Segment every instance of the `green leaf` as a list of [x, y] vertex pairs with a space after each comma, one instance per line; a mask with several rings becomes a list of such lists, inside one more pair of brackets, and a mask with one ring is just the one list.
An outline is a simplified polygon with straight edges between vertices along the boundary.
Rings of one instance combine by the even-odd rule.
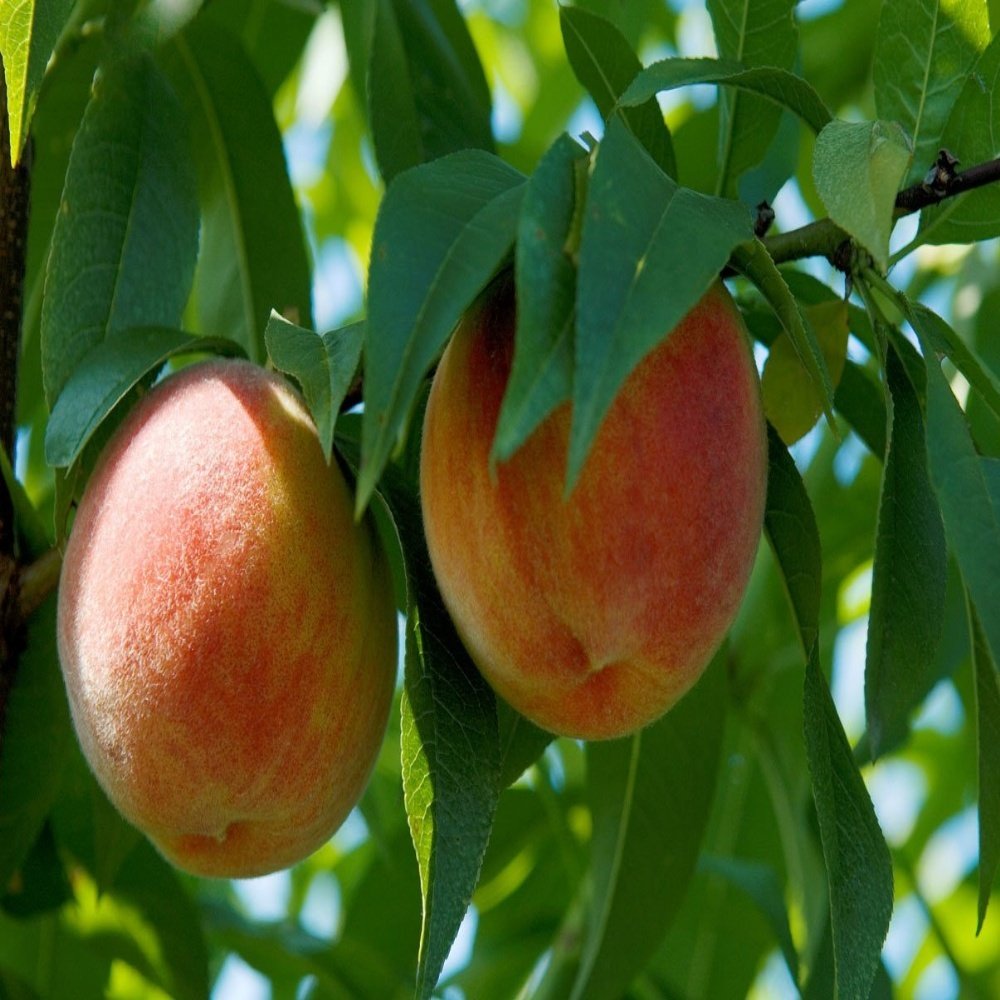
[[625, 739], [587, 744], [587, 794], [593, 820], [591, 851], [592, 892], [586, 940], [572, 996], [574, 1000], [622, 997], [635, 975], [647, 965], [677, 912], [694, 871], [714, 795], [724, 725], [727, 690], [725, 650], [715, 658], [695, 687], [658, 722]]
[[363, 460], [358, 481], [358, 509], [364, 509], [394, 446], [402, 438], [422, 380], [459, 320], [508, 254], [513, 243], [524, 186], [524, 176], [491, 154], [469, 149], [405, 172], [392, 184], [380, 206], [372, 242], [365, 358], [365, 407], [362, 438]]
[[804, 721], [806, 748], [829, 883], [835, 974], [835, 997], [867, 1000], [879, 963], [893, 908], [893, 881], [891, 857], [819, 664], [818, 653], [815, 645], [807, 661], [805, 686]]
[[785, 280], [762, 242], [755, 238], [736, 247], [732, 255], [732, 266], [755, 284], [774, 312], [783, 327], [800, 362], [807, 373], [831, 428], [835, 428], [832, 407], [833, 385], [822, 349], [812, 328], [805, 323], [800, 309]]
[[517, 325], [513, 365], [499, 416], [493, 451], [494, 457], [502, 461], [510, 457], [554, 409], [571, 398], [573, 369], [572, 333], [575, 316], [576, 272], [566, 248], [578, 199], [576, 173], [587, 153], [565, 133], [547, 152], [526, 185], [518, 228], [515, 263], [517, 299]]
[[[642, 65], [628, 41], [613, 23], [602, 17], [577, 7], [561, 5], [559, 9], [561, 30], [566, 53], [574, 73], [593, 99], [601, 115], [606, 119], [613, 113], [619, 98], [642, 69]], [[651, 92], [644, 100], [636, 102], [621, 114], [624, 121], [664, 172], [676, 179], [677, 170], [671, 138], [658, 105]]]
[[832, 119], [831, 113], [811, 85], [801, 77], [787, 70], [772, 66], [749, 68], [736, 60], [704, 58], [669, 58], [649, 65], [632, 81], [619, 100], [620, 106], [629, 107], [645, 102], [654, 94], [696, 84], [717, 84], [759, 95], [795, 114], [815, 132], [820, 132]]
[[948, 118], [973, 65], [991, 38], [986, 7], [980, 0], [887, 0], [882, 5], [877, 35], [873, 71], [876, 112], [880, 119], [898, 122], [913, 140], [914, 160], [906, 184], [919, 182], [936, 159]]
[[29, 622], [24, 650], [20, 656], [6, 711], [3, 738], [0, 748], [0, 892], [7, 886], [13, 873], [24, 860], [39, 834], [61, 786], [64, 764], [73, 741], [72, 731], [55, 641], [55, 598], [50, 598]]
[[820, 541], [811, 505], [791, 458], [772, 430], [769, 442], [771, 453], [765, 528], [792, 603], [806, 658], [804, 705], [805, 743], [830, 891], [830, 904], [837, 997], [865, 999], [879, 963], [879, 956], [892, 912], [892, 861], [819, 664], [818, 619], [821, 586]]
[[490, 91], [465, 22], [453, 0], [375, 0], [377, 7], [368, 73], [368, 108], [373, 143], [380, 172], [387, 183], [404, 170], [466, 148], [493, 151]]
[[834, 408], [844, 417], [869, 450], [880, 460], [884, 457], [886, 445], [886, 415], [883, 391], [861, 366], [848, 358], [834, 396]]
[[[979, 834], [979, 882], [977, 935], [981, 932], [990, 900], [1000, 858], [1000, 684], [996, 660], [992, 655], [972, 601], [967, 601], [976, 691]], [[1000, 485], [1000, 480], [994, 475], [992, 481]]]
[[[794, 64], [798, 48], [798, 33], [794, 16], [795, 0], [708, 0], [707, 5], [712, 21], [719, 53], [723, 58], [737, 61], [749, 68], [766, 66], [790, 70]], [[756, 95], [738, 91], [724, 95], [720, 120], [720, 167], [717, 194], [735, 194], [735, 183], [745, 171], [759, 163], [778, 129], [781, 110], [770, 101]]]
[[[770, 346], [762, 375], [762, 390], [766, 417], [779, 433], [785, 443], [790, 445], [805, 435], [814, 425], [823, 412], [823, 400], [798, 354], [795, 344], [787, 333], [782, 333]], [[813, 331], [832, 385], [838, 386], [845, 362], [848, 336], [848, 317], [847, 304], [839, 299], [802, 308], [802, 312], [808, 320], [808, 326], [803, 324], [804, 330]]]
[[358, 371], [364, 337], [364, 322], [358, 322], [339, 329], [319, 334], [291, 323], [273, 311], [264, 332], [268, 355], [276, 368], [296, 378], [302, 387], [306, 401], [317, 427], [326, 459], [330, 461], [337, 415]]
[[[995, 98], [1000, 82], [1000, 34], [984, 50], [967, 76], [949, 117], [940, 143], [957, 157], [964, 168], [993, 159], [997, 152], [995, 138], [1000, 128], [1000, 103]], [[1000, 236], [1000, 186], [994, 183], [973, 190], [922, 211], [919, 239], [936, 244], [972, 242]]]
[[867, 724], [873, 758], [905, 734], [909, 713], [921, 702], [937, 679], [934, 666], [944, 623], [947, 552], [940, 511], [928, 475], [924, 425], [919, 401], [896, 351], [889, 347], [886, 368], [891, 399], [888, 452], [885, 463], [876, 537], [865, 671], [865, 700]]
[[35, 101], [49, 59], [74, 4], [74, 0], [5, 0], [0, 10], [0, 52], [6, 84], [10, 137], [10, 153], [12, 165], [17, 165], [28, 134]]
[[590, 178], [579, 258], [574, 396], [567, 474], [567, 489], [576, 483], [596, 432], [622, 384], [642, 358], [665, 338], [710, 288], [736, 245], [752, 237], [751, 217], [745, 206], [679, 187], [659, 169], [617, 116], [610, 121]]
[[880, 121], [851, 123], [838, 120], [827, 125], [817, 138], [813, 162], [813, 175], [818, 192], [832, 220], [854, 237], [872, 256], [883, 272], [887, 269], [889, 242], [894, 222], [895, 198], [907, 173], [912, 157], [912, 151], [906, 134], [897, 123]]
[[505, 788], [517, 780], [529, 766], [536, 762], [554, 738], [553, 734], [543, 730], [518, 712], [498, 697], [497, 702], [498, 727], [500, 747], [500, 787]]
[[17, 479], [3, 444], [0, 442], [0, 479], [9, 498], [14, 517], [15, 541], [17, 545], [24, 544], [24, 550], [17, 549], [15, 553], [35, 560], [50, 548], [49, 539], [42, 519], [32, 503], [23, 484]]
[[252, 360], [261, 363], [265, 359], [264, 330], [272, 308], [301, 325], [311, 324], [311, 280], [301, 221], [288, 176], [281, 136], [274, 119], [270, 98], [240, 42], [209, 18], [198, 18], [171, 42], [165, 60], [191, 120], [203, 212], [200, 255], [195, 285], [195, 301], [201, 333], [238, 340]]
[[148, 374], [154, 374], [174, 355], [199, 351], [220, 353], [232, 356], [243, 354], [239, 345], [217, 338], [201, 338], [167, 327], [142, 327], [117, 333], [91, 348], [74, 371], [56, 402], [46, 428], [45, 443], [46, 459], [51, 466], [67, 468], [75, 462], [99, 426], [121, 400]]
[[419, 505], [411, 484], [392, 466], [383, 479], [384, 495], [394, 517], [406, 561], [409, 591], [406, 635], [401, 744], [404, 801], [419, 869], [423, 909], [416, 991], [419, 1000], [430, 997], [475, 889], [499, 798], [501, 774], [500, 748], [495, 697], [461, 644], [438, 593], [424, 539]]
[[51, 408], [86, 352], [112, 335], [134, 326], [177, 326], [190, 289], [197, 251], [198, 225], [194, 173], [191, 166], [182, 111], [167, 82], [149, 60], [143, 58], [110, 66], [99, 78], [73, 146], [48, 263], [41, 320], [41, 345], [46, 397]]
[[909, 319], [920, 340], [926, 364], [927, 380], [926, 424], [928, 467], [932, 484], [937, 495], [949, 547], [957, 561], [972, 601], [980, 615], [980, 622], [994, 662], [1000, 662], [1000, 510], [994, 505], [983, 465], [978, 456], [962, 411], [941, 370], [934, 349], [935, 328], [944, 321], [924, 306], [916, 304], [909, 307]]
[[769, 924], [794, 982], [798, 982], [799, 970], [798, 956], [791, 933], [783, 890], [774, 868], [764, 863], [736, 858], [713, 855], [703, 855], [699, 864], [702, 870], [722, 876], [752, 899]]
[[781, 569], [781, 575], [789, 598], [804, 651], [808, 655], [810, 649], [817, 644], [822, 578], [820, 541], [814, 513], [800, 475], [790, 454], [773, 427], [768, 427], [768, 480], [765, 513], [765, 532]]

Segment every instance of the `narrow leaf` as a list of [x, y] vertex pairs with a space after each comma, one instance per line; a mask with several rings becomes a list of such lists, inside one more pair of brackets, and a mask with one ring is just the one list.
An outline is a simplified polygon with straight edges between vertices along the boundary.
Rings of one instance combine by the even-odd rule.
[[513, 244], [524, 185], [523, 175], [490, 154], [469, 149], [407, 171], [392, 184], [382, 202], [376, 222], [371, 256], [365, 361], [365, 407], [362, 438], [363, 460], [358, 483], [358, 508], [364, 508], [395, 444], [402, 438], [422, 379], [461, 317], [503, 261]]
[[630, 84], [619, 100], [620, 106], [631, 107], [643, 103], [656, 93], [698, 84], [714, 84], [730, 87], [759, 95], [795, 114], [815, 132], [820, 132], [832, 119], [832, 115], [812, 86], [801, 77], [787, 70], [772, 66], [748, 68], [736, 60], [703, 58], [670, 58], [648, 65]]
[[576, 169], [587, 153], [565, 134], [548, 151], [527, 183], [519, 221], [515, 262], [517, 301], [517, 328], [512, 369], [499, 416], [493, 454], [499, 461], [509, 458], [553, 409], [571, 398], [573, 366], [572, 336], [577, 274], [566, 248], [577, 202]]
[[587, 744], [587, 793], [593, 819], [591, 852], [592, 896], [585, 943], [572, 997], [599, 1000], [621, 997], [636, 974], [646, 966], [679, 909], [695, 867], [713, 799], [725, 718], [726, 676], [723, 652], [711, 663], [697, 685], [664, 718], [629, 738]]
[[17, 165], [27, 137], [35, 101], [48, 61], [73, 6], [74, 0], [5, 0], [0, 9], [0, 52], [6, 84], [10, 139], [11, 165]]
[[195, 184], [182, 111], [167, 82], [148, 59], [116, 63], [99, 78], [73, 145], [60, 210], [53, 233], [41, 317], [41, 346], [46, 398], [52, 407], [74, 370], [90, 349], [113, 334], [134, 326], [177, 326], [188, 295], [197, 252], [198, 224]]
[[773, 932], [794, 982], [798, 982], [799, 972], [798, 958], [791, 932], [782, 887], [773, 867], [760, 862], [713, 855], [703, 855], [699, 865], [701, 870], [721, 876], [745, 893], [755, 904], [765, 917]]
[[830, 427], [835, 428], [832, 403], [833, 385], [822, 349], [811, 327], [805, 323], [801, 311], [784, 278], [761, 241], [754, 239], [735, 247], [732, 257], [732, 266], [753, 282], [772, 308], [789, 338], [799, 360], [809, 377]]
[[979, 885], [977, 934], [981, 933], [1000, 860], [1000, 685], [997, 663], [991, 652], [974, 607], [970, 601], [968, 605], [969, 622], [976, 687], [978, 784], [979, 788]]
[[13, 873], [24, 860], [38, 835], [58, 793], [62, 780], [64, 764], [73, 741], [73, 736], [55, 641], [55, 599], [50, 599], [31, 619], [6, 711], [3, 739], [0, 743], [0, 889], [7, 886]]
[[203, 351], [235, 356], [243, 353], [238, 344], [218, 338], [199, 338], [179, 330], [162, 327], [142, 327], [115, 335], [93, 347], [74, 371], [56, 402], [46, 428], [45, 443], [46, 461], [53, 466], [67, 469], [77, 459], [101, 423], [121, 400], [147, 375], [158, 371], [170, 358], [179, 354]]
[[750, 213], [737, 202], [712, 198], [678, 186], [658, 168], [617, 116], [609, 124], [590, 179], [579, 259], [574, 399], [567, 474], [567, 488], [574, 486], [599, 426], [620, 387], [639, 361], [668, 334], [708, 291], [735, 247], [752, 236]]
[[[608, 118], [615, 109], [619, 98], [643, 67], [628, 41], [611, 21], [581, 8], [561, 5], [559, 9], [561, 30], [568, 59], [575, 75], [590, 94], [603, 118]], [[677, 169], [671, 138], [660, 109], [651, 92], [644, 100], [634, 102], [622, 115], [624, 121], [664, 172], [676, 178]]]
[[465, 652], [437, 591], [423, 534], [421, 515], [412, 485], [392, 466], [383, 479], [384, 494], [393, 515], [403, 549], [409, 587], [406, 639], [401, 746], [404, 801], [419, 868], [423, 913], [415, 995], [422, 1000], [431, 995], [475, 889], [499, 797], [501, 776], [500, 749], [495, 696]]
[[924, 306], [916, 304], [909, 308], [909, 319], [919, 337], [926, 363], [927, 381], [926, 424], [928, 463], [931, 481], [937, 496], [949, 548], [955, 556], [972, 600], [980, 616], [980, 622], [994, 662], [1000, 662], [1000, 509], [994, 506], [983, 465], [977, 454], [964, 415], [941, 370], [934, 349], [934, 329], [943, 321]]
[[980, 0], [887, 0], [882, 5], [877, 34], [873, 70], [876, 111], [880, 119], [899, 122], [912, 138], [914, 147], [914, 163], [905, 184], [919, 182], [935, 160], [950, 113], [977, 58], [991, 38], [986, 7]]
[[893, 907], [893, 882], [891, 858], [872, 805], [819, 664], [817, 649], [814, 645], [806, 667], [804, 718], [806, 749], [829, 883], [835, 974], [835, 997], [867, 999], [879, 962]]
[[505, 788], [518, 779], [541, 755], [554, 738], [553, 734], [543, 730], [518, 712], [501, 699], [497, 697], [497, 708], [500, 748], [500, 787]]
[[273, 311], [264, 332], [268, 355], [275, 367], [297, 379], [302, 388], [307, 404], [315, 422], [327, 461], [331, 458], [335, 425], [340, 408], [357, 375], [364, 337], [364, 323], [360, 322], [321, 334], [299, 327]]
[[[794, 16], [795, 0], [707, 0], [720, 57], [737, 61], [748, 67], [776, 67], [789, 71], [794, 64], [798, 50], [798, 33]], [[769, 100], [748, 92], [737, 91], [724, 94], [720, 119], [720, 165], [718, 194], [735, 194], [735, 183], [745, 171], [759, 163], [777, 132], [780, 120], [780, 109]]]
[[[962, 168], [991, 160], [997, 153], [996, 137], [1000, 129], [1000, 102], [995, 99], [1000, 83], [1000, 33], [981, 54], [967, 77], [949, 116], [940, 144], [959, 159]], [[936, 244], [973, 242], [1000, 236], [1000, 185], [993, 183], [949, 199], [939, 205], [925, 209], [921, 212], [920, 239]]]
[[[790, 336], [783, 332], [770, 346], [762, 375], [762, 390], [766, 417], [779, 433], [785, 443], [790, 445], [805, 435], [814, 425], [823, 412], [823, 399], [810, 377]], [[848, 313], [846, 302], [836, 300], [803, 307], [802, 312], [808, 324], [803, 324], [805, 330], [813, 332], [832, 385], [837, 388], [845, 364], [848, 335]]]
[[818, 625], [821, 579], [819, 535], [809, 499], [790, 457], [772, 430], [769, 444], [772, 450], [765, 528], [788, 591], [806, 656], [804, 703], [805, 743], [830, 891], [830, 907], [836, 987], [835, 996], [865, 1000], [879, 965], [879, 957], [893, 908], [892, 863], [869, 797], [819, 664]]
[[804, 651], [806, 655], [817, 642], [822, 580], [820, 540], [813, 510], [800, 475], [791, 456], [775, 430], [768, 427], [769, 465], [765, 520], [765, 532], [778, 561]]
[[195, 299], [200, 327], [204, 334], [229, 337], [241, 343], [251, 360], [261, 363], [265, 357], [264, 330], [272, 308], [306, 327], [311, 323], [311, 280], [301, 221], [288, 176], [281, 136], [275, 123], [270, 97], [239, 41], [210, 18], [198, 18], [171, 42], [166, 62], [194, 125], [193, 135], [203, 208], [201, 250], [196, 278]]
[[928, 476], [924, 426], [919, 400], [896, 352], [890, 346], [887, 359], [887, 379], [891, 397], [888, 453], [884, 467], [875, 549], [865, 675], [866, 716], [873, 757], [904, 735], [909, 713], [919, 704], [937, 679], [933, 667], [944, 623], [947, 552], [940, 511]]
[[872, 256], [882, 271], [887, 269], [889, 242], [894, 222], [895, 199], [909, 168], [912, 152], [907, 135], [897, 123], [883, 121], [851, 123], [837, 120], [826, 126], [817, 138], [813, 162], [813, 175], [819, 195], [832, 220], [854, 237]]
[[465, 22], [453, 0], [377, 0], [368, 76], [368, 105], [373, 144], [380, 171], [387, 183], [403, 170], [462, 149], [477, 148], [492, 152], [491, 107], [489, 88]]

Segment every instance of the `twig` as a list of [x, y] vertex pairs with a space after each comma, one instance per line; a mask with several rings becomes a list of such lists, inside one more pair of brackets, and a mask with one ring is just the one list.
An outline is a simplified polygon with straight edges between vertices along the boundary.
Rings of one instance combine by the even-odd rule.
[[[966, 192], [1000, 180], [1000, 158], [975, 165], [962, 172], [955, 171], [958, 161], [947, 149], [942, 149], [926, 177], [920, 182], [900, 191], [895, 198], [895, 217], [900, 218]], [[764, 244], [777, 264], [810, 257], [824, 256], [839, 270], [844, 270], [850, 258], [842, 253], [841, 246], [850, 239], [847, 233], [827, 217], [794, 230], [765, 238]]]

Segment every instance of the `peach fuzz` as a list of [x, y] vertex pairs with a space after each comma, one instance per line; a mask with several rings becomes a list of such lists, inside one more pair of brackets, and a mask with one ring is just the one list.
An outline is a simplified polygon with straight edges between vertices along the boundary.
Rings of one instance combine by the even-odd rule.
[[75, 727], [85, 756], [111, 801], [177, 867], [205, 876], [250, 877], [287, 867], [322, 845], [340, 825], [363, 792], [385, 732], [395, 676], [397, 624], [389, 569], [371, 521], [354, 524], [352, 494], [335, 462], [327, 466], [314, 426], [301, 400], [282, 379], [244, 361], [212, 361], [190, 367], [159, 384], [135, 407], [104, 450], [80, 504], [65, 555], [59, 589], [58, 646]]
[[574, 490], [566, 499], [564, 486], [571, 411], [568, 402], [551, 414], [509, 461], [490, 469], [490, 452], [512, 359], [516, 311], [511, 291], [487, 298], [463, 321], [441, 359], [427, 405], [422, 446], [421, 489], [426, 534], [436, 579], [463, 643], [487, 680], [513, 707], [552, 733], [586, 739], [614, 738], [633, 732], [661, 716], [695, 683], [725, 636], [744, 594], [760, 538], [766, 489], [767, 447], [758, 376], [742, 318], [720, 281], [630, 375], [602, 423]]

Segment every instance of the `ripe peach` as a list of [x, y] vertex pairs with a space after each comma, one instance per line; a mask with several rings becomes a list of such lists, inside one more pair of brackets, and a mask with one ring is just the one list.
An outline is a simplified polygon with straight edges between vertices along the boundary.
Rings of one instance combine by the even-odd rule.
[[742, 598], [760, 538], [766, 486], [766, 439], [758, 377], [742, 319], [722, 283], [717, 283], [663, 342], [632, 372], [605, 418], [573, 492], [564, 498], [570, 404], [555, 410], [510, 460], [491, 472], [489, 456], [512, 358], [515, 311], [511, 293], [495, 296], [471, 312], [453, 337], [436, 372], [425, 416], [421, 474], [422, 505], [430, 556], [442, 594], [468, 652], [495, 690], [532, 721], [556, 734], [591, 739], [622, 737], [658, 718], [694, 684], [725, 635]]
[[162, 382], [134, 409], [107, 446], [82, 498], [65, 555], [58, 604], [58, 646], [74, 722], [85, 756], [111, 800], [175, 865], [202, 876], [249, 877], [286, 867], [312, 852], [332, 834], [360, 798], [384, 735], [395, 676], [397, 627], [389, 569], [371, 522], [355, 525], [351, 493], [337, 465], [328, 467], [306, 407], [282, 379], [244, 361], [213, 361], [190, 367]]

